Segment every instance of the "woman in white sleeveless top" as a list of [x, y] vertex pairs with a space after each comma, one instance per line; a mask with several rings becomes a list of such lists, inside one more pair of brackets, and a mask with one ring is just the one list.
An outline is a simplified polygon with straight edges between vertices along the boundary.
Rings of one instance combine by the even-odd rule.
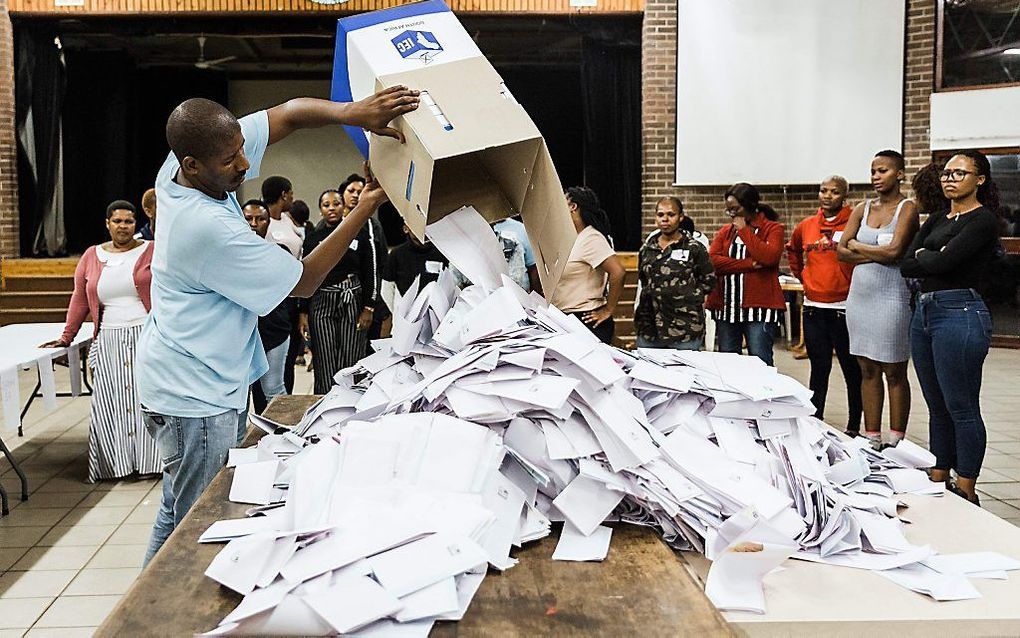
[[918, 217], [914, 202], [905, 198], [901, 191], [905, 165], [902, 155], [895, 151], [881, 151], [872, 159], [871, 180], [878, 197], [857, 205], [852, 213], [838, 247], [839, 260], [855, 264], [847, 302], [846, 318], [850, 341], [850, 352], [859, 358], [862, 374], [862, 397], [866, 434], [876, 448], [882, 444], [882, 421], [886, 382], [888, 386], [890, 412], [890, 443], [894, 445], [904, 438], [910, 407], [910, 390], [907, 373], [909, 355], [910, 293], [898, 269], [898, 263], [918, 230]]

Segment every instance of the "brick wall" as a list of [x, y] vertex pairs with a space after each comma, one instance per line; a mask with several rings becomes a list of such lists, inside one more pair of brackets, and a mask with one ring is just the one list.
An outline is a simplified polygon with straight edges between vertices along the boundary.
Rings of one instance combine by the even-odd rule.
[[[667, 195], [677, 195], [684, 201], [686, 210], [694, 219], [699, 229], [712, 233], [725, 221], [722, 200], [726, 187], [674, 187], [675, 169], [675, 106], [677, 14], [675, 0], [646, 0], [643, 30], [642, 74], [643, 88], [643, 224], [649, 232], [654, 227], [651, 214], [658, 199]], [[933, 0], [908, 0], [907, 39], [905, 66], [904, 153], [909, 174], [930, 160], [928, 147], [929, 99], [934, 80], [936, 11]], [[789, 226], [817, 207], [817, 185], [761, 189], [764, 202], [773, 206], [781, 215], [781, 220]], [[851, 189], [851, 198], [857, 202], [871, 193], [869, 185], [860, 185]]]
[[0, 0], [0, 256], [6, 257], [19, 256], [19, 232], [15, 129], [13, 39], [12, 28], [8, 9], [8, 0]]

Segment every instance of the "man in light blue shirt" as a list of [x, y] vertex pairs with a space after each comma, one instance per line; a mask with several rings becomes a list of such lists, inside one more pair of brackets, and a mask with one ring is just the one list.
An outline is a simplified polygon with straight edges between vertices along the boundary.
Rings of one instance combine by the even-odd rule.
[[360, 102], [345, 104], [302, 97], [237, 120], [228, 110], [210, 100], [192, 99], [180, 104], [169, 117], [166, 132], [171, 152], [159, 171], [156, 182], [161, 238], [154, 251], [152, 266], [152, 309], [139, 339], [136, 376], [146, 427], [155, 439], [164, 464], [163, 497], [145, 561], [149, 561], [224, 464], [228, 450], [238, 444], [245, 431], [249, 385], [267, 372], [267, 359], [256, 330], [258, 316], [267, 313], [289, 296], [309, 297], [342, 256], [363, 225], [387, 196], [375, 182], [368, 181], [358, 205], [329, 237], [301, 261], [251, 233], [234, 193], [245, 179], [257, 176], [265, 149], [296, 130], [332, 124], [360, 126], [376, 134], [401, 138], [387, 123], [418, 106], [417, 92], [396, 86]]
[[511, 235], [522, 245], [524, 253], [524, 264], [527, 271], [527, 278], [530, 285], [524, 287], [529, 291], [533, 291], [543, 294], [533, 249], [524, 224], [520, 221], [513, 218], [507, 218], [492, 225], [497, 232]]

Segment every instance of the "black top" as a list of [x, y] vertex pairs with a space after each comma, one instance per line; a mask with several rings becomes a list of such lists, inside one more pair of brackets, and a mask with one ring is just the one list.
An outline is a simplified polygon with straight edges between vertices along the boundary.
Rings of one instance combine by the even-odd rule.
[[409, 240], [396, 247], [390, 252], [386, 267], [382, 275], [383, 279], [394, 282], [400, 294], [404, 295], [413, 283], [416, 277], [420, 277], [419, 289], [438, 278], [440, 269], [428, 263], [441, 264], [444, 269], [450, 264], [447, 259], [432, 242], [422, 245], [418, 245]]
[[[288, 340], [290, 335], [291, 325], [289, 314], [294, 302], [293, 298], [286, 298], [275, 308], [266, 315], [258, 317], [258, 331], [264, 350], [268, 352]], [[278, 243], [278, 246], [290, 254], [286, 246]]]
[[994, 256], [998, 238], [998, 226], [996, 214], [982, 206], [955, 218], [949, 218], [945, 211], [931, 215], [920, 229], [901, 262], [900, 270], [903, 276], [920, 279], [921, 292], [956, 289], [981, 289], [987, 268]]
[[[344, 281], [352, 274], [359, 278], [361, 285], [361, 307], [373, 307], [378, 297], [378, 262], [379, 256], [366, 224], [361, 228], [352, 245], [344, 254], [338, 263], [326, 276], [320, 287], [336, 285]], [[303, 245], [304, 255], [308, 255], [337, 227], [331, 227], [321, 222], [311, 234], [307, 234]]]

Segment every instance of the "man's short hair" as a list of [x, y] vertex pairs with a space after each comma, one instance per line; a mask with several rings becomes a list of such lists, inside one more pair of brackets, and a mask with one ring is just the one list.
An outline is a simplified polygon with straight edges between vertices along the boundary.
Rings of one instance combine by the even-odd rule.
[[287, 178], [280, 176], [270, 176], [264, 180], [261, 186], [262, 201], [270, 205], [274, 204], [280, 200], [285, 192], [293, 191], [292, 183]]
[[190, 156], [200, 160], [208, 159], [225, 150], [225, 145], [231, 141], [240, 128], [238, 121], [232, 113], [220, 104], [204, 98], [192, 98], [178, 105], [168, 118], [166, 129], [166, 137], [169, 146], [179, 162], [183, 162], [184, 158]]
[[137, 211], [135, 206], [131, 203], [125, 200], [115, 200], [108, 205], [106, 211], [106, 219], [110, 220], [115, 210], [127, 210], [131, 212], [137, 220]]

